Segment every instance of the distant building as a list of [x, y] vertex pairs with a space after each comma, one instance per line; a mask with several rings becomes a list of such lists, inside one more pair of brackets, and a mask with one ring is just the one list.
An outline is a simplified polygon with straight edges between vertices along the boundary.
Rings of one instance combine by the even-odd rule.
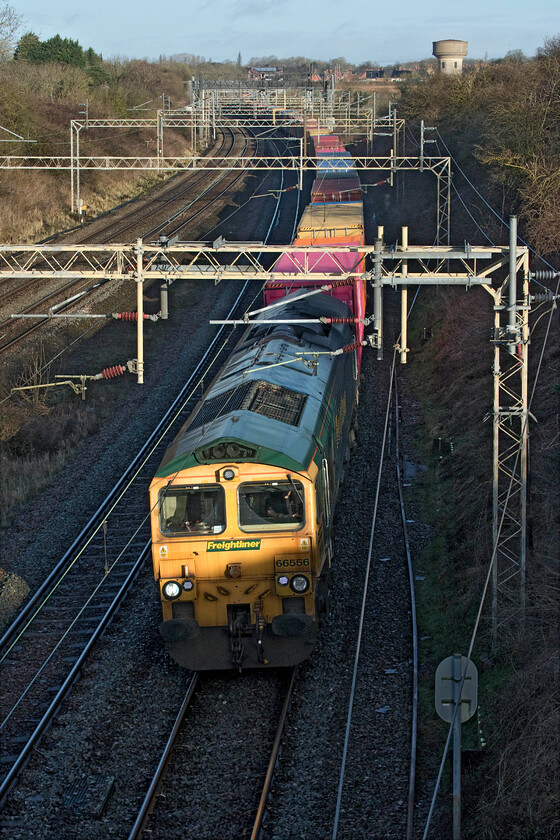
[[[388, 68], [374, 68], [365, 70], [360, 76], [360, 79], [372, 81], [381, 79], [396, 80], [410, 76], [415, 71], [411, 69], [396, 67], [392, 67]], [[417, 70], [419, 68], [413, 68]]]
[[271, 80], [282, 73], [282, 69], [275, 67], [250, 67], [248, 70], [248, 79], [256, 81]]
[[460, 75], [462, 72], [463, 60], [468, 51], [468, 42], [459, 40], [447, 39], [433, 42], [433, 54], [438, 60], [438, 68], [440, 73], [448, 75]]
[[376, 69], [369, 69], [365, 70], [365, 72], [361, 74], [360, 79], [372, 80], [382, 78], [384, 77], [384, 68], [378, 68]]

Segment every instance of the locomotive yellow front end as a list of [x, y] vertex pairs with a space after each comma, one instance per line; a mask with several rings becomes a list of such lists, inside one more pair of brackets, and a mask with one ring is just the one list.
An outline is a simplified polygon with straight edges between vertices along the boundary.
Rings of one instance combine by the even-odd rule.
[[159, 582], [164, 620], [160, 630], [171, 656], [182, 666], [195, 670], [293, 665], [309, 656], [317, 636], [317, 610], [326, 600], [326, 580], [321, 575], [325, 554], [322, 539], [318, 539], [313, 477], [260, 464], [200, 465], [166, 479], [157, 478], [152, 482], [151, 495], [154, 576]]

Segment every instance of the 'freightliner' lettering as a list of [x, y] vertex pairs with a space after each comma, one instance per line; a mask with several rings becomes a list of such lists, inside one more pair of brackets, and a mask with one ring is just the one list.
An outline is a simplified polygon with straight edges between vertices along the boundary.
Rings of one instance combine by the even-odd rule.
[[261, 540], [234, 539], [232, 540], [227, 540], [207, 541], [207, 552], [223, 551], [256, 550], [260, 548], [261, 544]]

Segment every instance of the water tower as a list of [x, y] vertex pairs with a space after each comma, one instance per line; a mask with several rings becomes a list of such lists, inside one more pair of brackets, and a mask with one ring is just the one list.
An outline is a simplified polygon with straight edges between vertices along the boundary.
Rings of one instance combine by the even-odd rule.
[[440, 73], [452, 75], [461, 75], [463, 60], [468, 51], [468, 42], [459, 40], [447, 39], [433, 42], [433, 54], [438, 60], [438, 68]]

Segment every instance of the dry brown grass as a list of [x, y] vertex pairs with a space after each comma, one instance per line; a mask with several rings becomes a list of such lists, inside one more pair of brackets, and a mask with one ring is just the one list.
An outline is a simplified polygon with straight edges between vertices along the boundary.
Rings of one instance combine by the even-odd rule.
[[[560, 703], [559, 688], [560, 666], [556, 636], [543, 636], [539, 631], [528, 629], [526, 634], [511, 651], [513, 672], [487, 711], [491, 729], [490, 755], [482, 767], [480, 778], [469, 780], [471, 790], [469, 798], [476, 810], [477, 833], [469, 832], [469, 836], [523, 840], [560, 837], [560, 816], [558, 812], [558, 785], [560, 778], [558, 735], [560, 728]], [[542, 592], [539, 585], [539, 601]]]
[[[95, 87], [85, 70], [60, 63], [38, 65], [18, 61], [3, 63], [0, 87], [0, 110], [3, 126], [36, 143], [30, 145], [3, 143], [2, 154], [70, 156], [70, 122], [79, 117], [77, 103], [89, 100], [89, 118], [130, 117], [128, 108], [149, 99], [157, 104], [163, 90], [173, 98], [174, 106], [186, 104], [184, 82], [180, 72], [172, 72], [146, 62], [106, 63], [107, 83]], [[0, 177], [0, 242], [34, 241], [75, 223], [70, 214], [70, 173], [24, 170], [4, 170]], [[80, 133], [80, 151], [82, 155], [112, 155], [135, 156], [156, 154], [155, 111], [147, 115], [154, 119], [154, 129], [83, 129]], [[82, 195], [90, 215], [95, 215], [142, 191], [146, 176], [140, 172], [113, 172], [81, 173]], [[189, 140], [184, 133], [165, 131], [165, 152], [170, 155], [189, 154]]]
[[[477, 769], [464, 772], [464, 837], [479, 840], [530, 840], [560, 837], [560, 815], [557, 807], [560, 747], [559, 637], [558, 584], [560, 548], [558, 477], [560, 473], [559, 390], [560, 349], [558, 339], [559, 317], [555, 312], [532, 408], [538, 422], [531, 425], [531, 472], [526, 623], [520, 623], [518, 605], [500, 602], [500, 651], [498, 657], [480, 672], [488, 752]], [[489, 299], [482, 291], [478, 294], [440, 293], [421, 318], [434, 327], [434, 337], [411, 362], [420, 364], [424, 378], [418, 389], [425, 405], [428, 436], [435, 431], [456, 440], [455, 453], [439, 465], [439, 478], [449, 495], [447, 507], [435, 524], [448, 549], [441, 568], [442, 582], [453, 573], [453, 590], [466, 615], [478, 601], [490, 555], [491, 426], [481, 420], [492, 405], [490, 326], [493, 318]], [[543, 317], [532, 336], [530, 368], [534, 377], [548, 319]], [[487, 622], [478, 646], [490, 650]]]
[[[44, 363], [48, 352], [41, 347], [38, 351], [30, 351], [21, 363], [21, 370], [13, 363], [12, 370], [5, 368], [0, 386], [3, 398], [0, 402], [0, 528], [7, 524], [16, 508], [46, 487], [65, 464], [82, 440], [97, 429], [99, 424], [98, 409], [92, 410], [91, 402], [87, 407], [72, 392], [64, 393], [60, 388], [43, 388], [50, 380], [49, 366]], [[25, 390], [15, 392], [9, 397], [10, 388], [26, 386]]]
[[18, 401], [14, 404], [3, 404], [0, 418], [4, 439], [0, 445], [0, 526], [5, 526], [16, 508], [45, 488], [62, 468], [83, 439], [98, 429], [99, 419], [95, 411], [89, 410], [73, 395], [70, 399], [51, 413], [48, 401], [43, 397], [36, 407], [29, 402], [25, 405]]

